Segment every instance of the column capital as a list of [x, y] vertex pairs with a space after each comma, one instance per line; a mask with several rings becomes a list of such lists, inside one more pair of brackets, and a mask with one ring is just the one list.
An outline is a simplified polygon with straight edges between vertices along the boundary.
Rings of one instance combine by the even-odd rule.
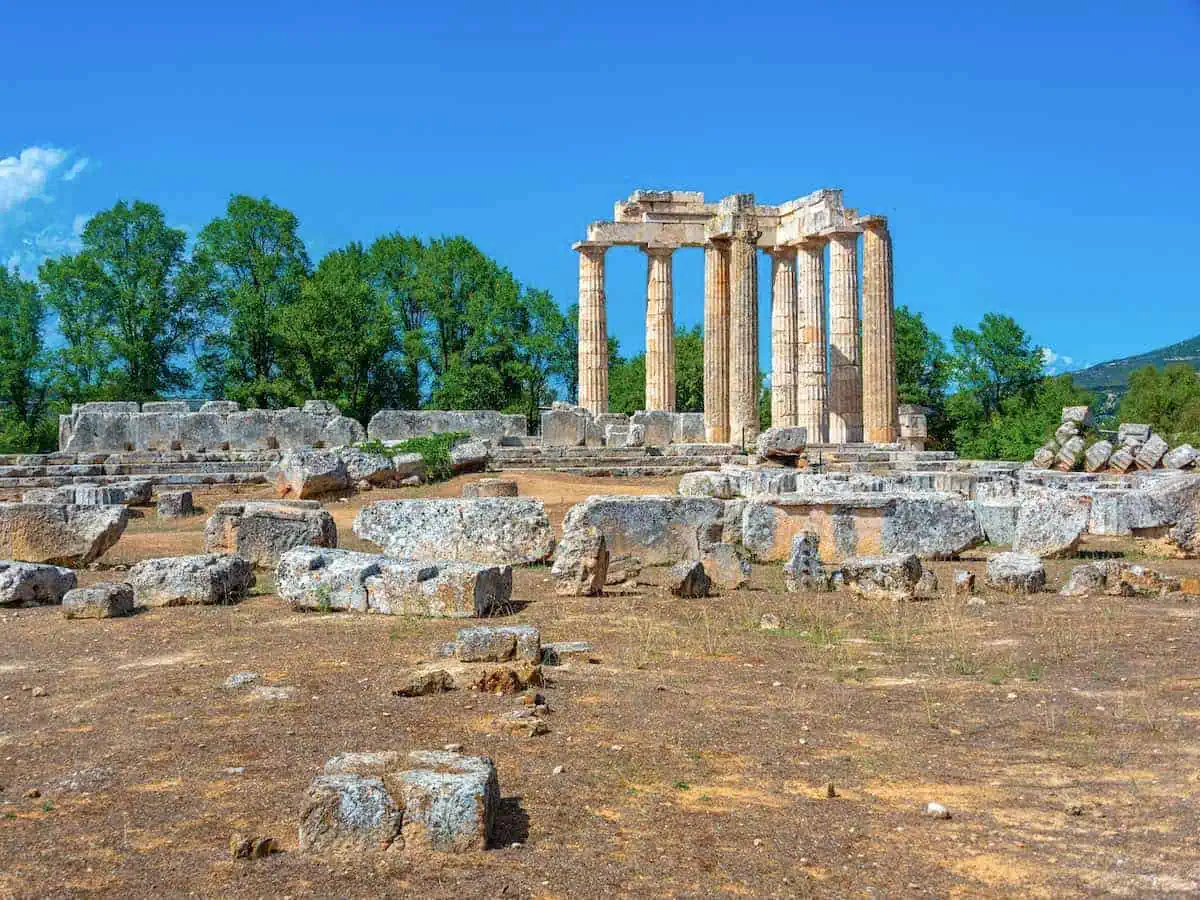
[[639, 246], [641, 250], [649, 256], [654, 257], [670, 257], [678, 247], [677, 245], [657, 244], [643, 244]]
[[807, 250], [818, 249], [822, 249], [829, 243], [829, 236], [825, 233], [807, 235], [791, 244], [794, 248]]
[[779, 245], [761, 248], [767, 254], [773, 258], [783, 260], [796, 259], [798, 247], [793, 244]]
[[613, 245], [603, 242], [589, 241], [585, 240], [575, 242], [570, 246], [573, 251], [591, 254], [602, 254]]
[[888, 230], [888, 219], [884, 216], [871, 214], [860, 216], [857, 220], [857, 224], [861, 225], [865, 230], [886, 233]]

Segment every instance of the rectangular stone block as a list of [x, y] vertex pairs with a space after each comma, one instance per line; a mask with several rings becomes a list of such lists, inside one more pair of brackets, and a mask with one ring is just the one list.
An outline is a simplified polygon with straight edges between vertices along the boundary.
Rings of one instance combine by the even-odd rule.
[[248, 410], [229, 414], [226, 418], [226, 432], [231, 450], [246, 451], [275, 449], [277, 445], [275, 430], [275, 416], [268, 410]]
[[484, 617], [504, 609], [511, 602], [512, 572], [510, 565], [492, 566], [456, 561], [401, 560], [382, 566], [379, 573], [366, 579], [369, 610], [383, 614], [459, 618]]
[[588, 427], [591, 423], [590, 413], [581, 408], [553, 409], [543, 412], [541, 418], [541, 427], [542, 445], [546, 447], [562, 446], [569, 447], [584, 446], [588, 435]]
[[631, 418], [631, 424], [642, 426], [644, 433], [644, 445], [648, 447], [664, 447], [668, 445], [674, 440], [675, 430], [674, 413], [660, 411], [638, 411]]
[[179, 426], [179, 449], [195, 451], [229, 449], [229, 440], [227, 426], [227, 417], [210, 413], [190, 413], [180, 417]]

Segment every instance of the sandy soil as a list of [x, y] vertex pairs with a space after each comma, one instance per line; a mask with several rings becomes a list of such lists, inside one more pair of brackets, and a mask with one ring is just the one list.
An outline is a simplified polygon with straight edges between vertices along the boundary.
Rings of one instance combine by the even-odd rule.
[[[983, 607], [945, 598], [901, 605], [864, 603], [843, 595], [785, 594], [779, 567], [756, 567], [749, 589], [701, 601], [664, 598], [650, 569], [635, 588], [600, 598], [558, 599], [544, 566], [518, 571], [515, 594], [526, 605], [510, 620], [538, 624], [545, 640], [589, 640], [594, 652], [548, 672], [549, 734], [531, 739], [498, 733], [491, 721], [520, 700], [460, 692], [414, 699], [392, 697], [391, 686], [458, 627], [453, 621], [293, 613], [273, 595], [267, 575], [254, 596], [235, 606], [154, 610], [121, 621], [64, 621], [56, 608], [0, 611], [0, 897], [205, 897], [996, 896], [1155, 895], [1200, 890], [1200, 673], [1200, 609], [1181, 600], [984, 596]], [[296, 822], [303, 789], [328, 757], [344, 750], [438, 748], [453, 741], [496, 760], [504, 801], [495, 850], [426, 861], [306, 856], [296, 852]], [[102, 560], [102, 567], [200, 550], [204, 516], [166, 525], [149, 509]], [[674, 479], [620, 480], [520, 475], [522, 492], [545, 499], [556, 524], [571, 504], [591, 494], [672, 491]], [[349, 530], [360, 505], [391, 496], [458, 495], [458, 481], [428, 489], [374, 493], [331, 505], [346, 547], [365, 547]], [[263, 861], [233, 861], [226, 846], [233, 831], [278, 837], [284, 852]], [[265, 700], [221, 687], [229, 673], [257, 671], [267, 684], [295, 687], [292, 700]], [[986, 552], [934, 567], [945, 586], [956, 567], [983, 572]], [[197, 504], [209, 508], [234, 490], [197, 491]], [[928, 800], [949, 807], [949, 821], [921, 814]], [[1154, 562], [1175, 573], [1197, 572], [1200, 562]], [[1076, 562], [1050, 563], [1054, 586]], [[767, 611], [783, 620], [779, 631], [759, 629]], [[102, 568], [82, 580], [120, 577]]]

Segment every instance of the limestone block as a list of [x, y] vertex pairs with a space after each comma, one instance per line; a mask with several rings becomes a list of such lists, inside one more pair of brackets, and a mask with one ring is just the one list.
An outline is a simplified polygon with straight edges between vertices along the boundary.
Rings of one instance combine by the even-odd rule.
[[988, 542], [994, 545], [1012, 546], [1016, 538], [1017, 524], [1022, 503], [1021, 499], [1014, 497], [997, 497], [974, 501], [976, 514], [981, 528]]
[[1135, 441], [1142, 443], [1150, 439], [1151, 434], [1151, 425], [1142, 423], [1121, 423], [1118, 428], [1118, 443], [1123, 445], [1131, 441]]
[[705, 443], [704, 413], [685, 413], [674, 413], [674, 426], [672, 439], [674, 443], [684, 444], [699, 443]]
[[603, 593], [609, 566], [609, 553], [604, 536], [598, 528], [587, 526], [565, 531], [557, 546], [551, 574], [556, 580], [556, 593], [565, 596], [597, 596]]
[[222, 415], [229, 415], [240, 411], [240, 407], [237, 401], [223, 400], [209, 400], [200, 405], [198, 412]]
[[147, 401], [141, 405], [141, 414], [154, 413], [168, 413], [185, 414], [191, 411], [187, 401]]
[[148, 480], [137, 480], [104, 485], [85, 483], [79, 483], [60, 489], [65, 492], [70, 491], [72, 495], [71, 500], [74, 504], [81, 506], [143, 505], [150, 503], [152, 492], [152, 483]]
[[284, 553], [296, 547], [337, 547], [337, 529], [331, 514], [314, 501], [277, 501], [257, 502], [226, 501], [219, 504], [207, 522], [204, 535], [204, 551], [212, 553], [234, 553], [258, 567], [275, 568]]
[[1086, 405], [1064, 407], [1062, 411], [1062, 423], [1074, 423], [1081, 429], [1086, 429], [1094, 426], [1094, 421], [1090, 407]]
[[[182, 422], [188, 411], [185, 403], [182, 410], [144, 411], [130, 417], [132, 440], [136, 448], [144, 450], [162, 450], [167, 451], [181, 449], [182, 431]], [[147, 403], [147, 407], [154, 405]]]
[[217, 604], [233, 602], [244, 597], [255, 581], [251, 563], [237, 556], [212, 554], [195, 555], [144, 560], [129, 570], [129, 581], [133, 585], [137, 606], [156, 607], [198, 604]]
[[1080, 429], [1077, 423], [1073, 421], [1064, 421], [1056, 430], [1054, 434], [1054, 439], [1060, 446], [1080, 434]]
[[330, 420], [341, 416], [341, 411], [335, 403], [327, 400], [309, 399], [304, 402], [301, 408], [302, 412], [324, 423]]
[[530, 498], [483, 498], [474, 500], [448, 499], [396, 500], [370, 504], [360, 511], [353, 525], [355, 534], [382, 547], [391, 557], [412, 559], [454, 559], [486, 564], [501, 563], [528, 564], [547, 560], [554, 551], [554, 537], [542, 500]]
[[58, 604], [75, 586], [77, 581], [75, 572], [70, 569], [52, 565], [44, 565], [6, 560], [0, 560], [0, 606], [21, 605]]
[[644, 447], [666, 447], [674, 440], [675, 432], [674, 414], [663, 411], [638, 411], [631, 416], [631, 425], [642, 426]]
[[129, 514], [124, 506], [85, 507], [70, 505], [31, 503], [0, 503], [0, 559], [12, 559], [30, 562], [82, 567], [97, 559], [117, 541], [127, 525]]
[[460, 618], [483, 617], [505, 609], [511, 601], [512, 585], [512, 571], [509, 565], [485, 565], [461, 561], [437, 562], [410, 559], [390, 562], [381, 567], [379, 574], [366, 578], [369, 611], [383, 614]]
[[1134, 452], [1127, 447], [1123, 446], [1115, 451], [1110, 457], [1108, 463], [1109, 470], [1119, 473], [1127, 473], [1135, 466], [1136, 460]]
[[390, 486], [401, 480], [393, 459], [380, 453], [371, 453], [352, 446], [341, 446], [336, 449], [336, 454], [345, 465], [349, 482], [356, 485], [365, 482], [374, 486]]
[[458, 411], [428, 410], [381, 410], [374, 415], [368, 424], [367, 430], [369, 438], [382, 441], [402, 441], [410, 438], [450, 432], [466, 433], [478, 439], [489, 439], [498, 441], [504, 437], [527, 435], [527, 420], [523, 414], [506, 414], [488, 410]]
[[783, 460], [793, 462], [805, 452], [807, 441], [807, 429], [803, 427], [771, 427], [760, 434], [757, 440], [757, 452], [760, 457]]
[[549, 409], [542, 413], [541, 422], [542, 446], [564, 446], [571, 447], [584, 445], [587, 437], [588, 426], [591, 422], [590, 413], [584, 408]]
[[367, 612], [369, 607], [367, 579], [379, 575], [383, 567], [393, 561], [386, 556], [345, 550], [304, 546], [288, 550], [281, 556], [276, 572], [278, 595], [295, 609]]
[[240, 412], [232, 412], [226, 416], [226, 431], [231, 449], [249, 451], [275, 449], [278, 445], [276, 438], [276, 418], [273, 412], [265, 410], [249, 410]]
[[132, 411], [113, 412], [85, 409], [75, 414], [66, 441], [60, 441], [60, 450], [71, 453], [133, 450], [135, 445], [134, 433], [131, 418], [137, 411], [135, 402]]
[[1176, 470], [1181, 470], [1193, 465], [1200, 456], [1199, 452], [1189, 444], [1186, 443], [1166, 453], [1163, 457], [1162, 462], [1165, 468]]
[[365, 752], [346, 752], [338, 754], [326, 761], [321, 774], [328, 775], [353, 775], [382, 777], [389, 772], [397, 771], [403, 768], [403, 755], [397, 751], [367, 751]]
[[678, 487], [678, 492], [681, 496], [702, 497], [709, 497], [722, 500], [730, 500], [740, 495], [731, 475], [721, 472], [701, 471], [686, 473], [681, 477]]
[[570, 509], [563, 521], [562, 534], [564, 542], [578, 530], [594, 527], [603, 534], [608, 552], [614, 556], [636, 556], [646, 566], [671, 565], [682, 560], [698, 560], [704, 547], [721, 542], [724, 502], [708, 498], [669, 496], [627, 496], [592, 496]]
[[303, 499], [348, 489], [350, 485], [349, 473], [345, 462], [337, 452], [326, 450], [289, 449], [284, 451], [280, 458], [266, 473], [268, 480], [273, 481], [277, 496]]
[[788, 592], [797, 592], [808, 591], [823, 592], [831, 589], [831, 577], [821, 562], [819, 554], [820, 537], [814, 532], [801, 532], [793, 537], [790, 555], [784, 567], [785, 587]]
[[133, 587], [126, 583], [102, 582], [83, 588], [76, 588], [67, 592], [62, 599], [64, 617], [69, 619], [122, 617], [132, 615], [134, 609], [135, 597]]
[[858, 596], [870, 599], [897, 600], [912, 600], [916, 595], [923, 568], [916, 554], [890, 554], [885, 556], [861, 557], [851, 557], [843, 561], [840, 570], [843, 582], [852, 592]]
[[305, 794], [299, 825], [299, 847], [302, 852], [342, 852], [359, 854], [389, 849], [400, 835], [403, 817], [403, 807], [397, 805], [379, 777], [348, 774], [337, 775], [319, 775], [313, 779]]
[[601, 413], [593, 416], [593, 421], [607, 433], [607, 429], [612, 426], [624, 428], [630, 426], [630, 420], [628, 415], [620, 413]]
[[425, 474], [425, 467], [424, 458], [418, 453], [400, 453], [392, 457], [392, 464], [397, 476], [401, 480], [414, 477], [424, 480]]
[[819, 479], [813, 476], [798, 473], [795, 469], [770, 466], [757, 466], [725, 465], [720, 469], [720, 474], [728, 477], [733, 488], [735, 496], [750, 497], [761, 495], [779, 495], [797, 492], [820, 492], [832, 487], [833, 483], [832, 479]]
[[200, 451], [223, 450], [229, 448], [228, 417], [223, 415], [197, 412], [184, 415], [179, 418], [178, 447], [183, 450]]
[[668, 571], [665, 584], [669, 592], [674, 596], [685, 598], [702, 598], [708, 596], [710, 585], [710, 581], [702, 563], [696, 560], [678, 562]]
[[1054, 467], [1061, 471], [1072, 471], [1078, 464], [1083, 454], [1085, 443], [1082, 437], [1074, 436], [1065, 441], [1060, 448], [1055, 458]]
[[451, 470], [456, 474], [467, 472], [481, 471], [486, 468], [490, 453], [487, 444], [478, 440], [464, 440], [454, 444], [449, 453], [451, 461]]
[[613, 447], [645, 447], [645, 429], [643, 425], [637, 424], [627, 425], [607, 425], [605, 432], [605, 445]]
[[1091, 496], [1069, 491], [1043, 488], [1026, 484], [1020, 497], [1021, 503], [1012, 547], [1015, 552], [1045, 558], [1068, 556], [1074, 553], [1091, 517]]
[[388, 777], [387, 782], [398, 798], [403, 809], [402, 834], [406, 853], [418, 853], [422, 851], [461, 852], [487, 849], [501, 798], [495, 766], [489, 758], [471, 757], [443, 751], [419, 751], [408, 754], [408, 764], [413, 767]]
[[1090, 473], [1100, 471], [1107, 467], [1113, 452], [1113, 444], [1106, 440], [1101, 440], [1092, 444], [1087, 450], [1085, 456], [1085, 470]]
[[192, 515], [195, 511], [192, 492], [187, 490], [173, 491], [160, 492], [157, 505], [157, 515], [161, 518], [174, 518]]
[[1052, 441], [1040, 448], [1035, 453], [1030, 464], [1032, 468], [1041, 469], [1048, 469], [1054, 462], [1056, 458], [1058, 450], [1058, 445]]
[[319, 440], [322, 446], [334, 448], [346, 447], [364, 441], [366, 437], [366, 432], [362, 425], [355, 419], [339, 415], [328, 420], [322, 427]]
[[525, 625], [503, 625], [499, 626], [480, 626], [458, 629], [455, 642], [455, 655], [461, 662], [503, 662], [518, 660], [540, 664], [542, 656], [540, 634], [536, 627]]
[[274, 434], [276, 445], [280, 450], [313, 448], [323, 443], [323, 423], [312, 416], [305, 414], [300, 408], [290, 407], [272, 412]]
[[474, 499], [486, 497], [516, 497], [519, 493], [517, 482], [509, 479], [493, 478], [483, 478], [476, 482], [464, 484], [462, 490], [462, 497], [466, 499]]
[[1005, 593], [1016, 594], [1033, 594], [1041, 591], [1045, 584], [1046, 574], [1044, 566], [1037, 556], [1013, 552], [997, 554], [988, 561], [985, 582], [988, 587]]
[[710, 546], [702, 551], [701, 562], [711, 584], [725, 591], [738, 589], [746, 584], [751, 574], [751, 567], [735, 546], [723, 543]]
[[1136, 464], [1140, 469], [1147, 470], [1154, 469], [1160, 465], [1169, 448], [1167, 442], [1157, 434], [1151, 434], [1150, 438], [1141, 446], [1135, 457]]

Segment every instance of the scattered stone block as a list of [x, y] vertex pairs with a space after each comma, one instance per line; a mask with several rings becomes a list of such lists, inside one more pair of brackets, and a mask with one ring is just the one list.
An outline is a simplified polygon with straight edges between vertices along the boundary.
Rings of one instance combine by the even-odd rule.
[[552, 666], [561, 665], [566, 657], [574, 655], [583, 655], [590, 654], [593, 649], [591, 643], [584, 641], [567, 641], [542, 644], [542, 664]]
[[57, 566], [5, 560], [0, 560], [0, 605], [39, 605], [60, 603], [65, 595], [77, 585], [76, 573], [70, 569]]
[[157, 515], [161, 518], [175, 518], [193, 515], [195, 511], [192, 492], [187, 490], [173, 491], [160, 492], [157, 505]]
[[338, 540], [337, 529], [331, 514], [315, 501], [227, 501], [219, 504], [206, 524], [204, 539], [204, 551], [214, 553], [235, 553], [260, 568], [275, 568], [286, 551], [298, 547], [336, 547]]
[[1132, 441], [1140, 444], [1149, 440], [1151, 435], [1151, 425], [1142, 423], [1121, 423], [1118, 428], [1118, 443], [1124, 445]]
[[1141, 469], [1146, 470], [1154, 469], [1160, 465], [1169, 448], [1167, 442], [1157, 434], [1152, 434], [1139, 449], [1135, 456], [1136, 465]]
[[277, 496], [281, 498], [305, 499], [349, 489], [351, 482], [346, 463], [336, 451], [292, 449], [284, 451], [280, 458], [267, 472], [267, 479], [273, 482]]
[[487, 444], [477, 440], [465, 440], [457, 443], [450, 449], [451, 470], [455, 474], [485, 470], [490, 454]]
[[1111, 471], [1123, 474], [1129, 472], [1136, 464], [1135, 454], [1130, 448], [1123, 446], [1114, 451], [1109, 460], [1108, 466]]
[[438, 694], [454, 690], [456, 686], [450, 673], [440, 668], [413, 671], [409, 674], [403, 684], [392, 691], [394, 696], [406, 698], [411, 698]]
[[1108, 593], [1123, 596], [1162, 596], [1180, 589], [1181, 583], [1180, 579], [1141, 565], [1117, 562], [1108, 564]]
[[543, 561], [550, 557], [555, 548], [554, 536], [542, 500], [530, 498], [484, 498], [475, 500], [443, 499], [423, 499], [384, 501], [366, 506], [355, 519], [353, 530], [360, 538], [379, 544], [392, 557], [410, 559], [451, 559], [487, 564], [509, 563], [529, 564]]
[[625, 448], [639, 448], [645, 446], [646, 439], [645, 426], [631, 423], [619, 425], [613, 424], [605, 426], [605, 444], [610, 447]]
[[35, 503], [0, 503], [0, 558], [77, 567], [83, 567], [98, 558], [117, 541], [127, 525], [129, 514], [125, 506], [108, 506], [88, 507], [70, 505]]
[[746, 584], [751, 574], [751, 566], [732, 544], [715, 544], [705, 549], [702, 553], [701, 562], [711, 584], [723, 591], [735, 590]]
[[197, 604], [217, 604], [234, 602], [244, 597], [255, 582], [253, 568], [247, 560], [235, 555], [202, 554], [196, 555], [143, 560], [129, 570], [129, 580], [134, 589], [137, 606], [146, 607], [164, 607]]
[[63, 611], [64, 617], [69, 619], [88, 618], [104, 618], [128, 616], [134, 612], [135, 595], [132, 586], [126, 583], [102, 582], [83, 588], [76, 588], [67, 592], [62, 598]]
[[940, 592], [940, 583], [936, 574], [933, 570], [924, 568], [916, 586], [915, 593], [917, 597], [928, 599], [936, 598]]
[[685, 412], [672, 414], [674, 419], [674, 428], [672, 442], [679, 444], [701, 444], [705, 442], [706, 438], [703, 413], [692, 413]]
[[609, 554], [604, 536], [597, 528], [589, 526], [565, 532], [557, 547], [551, 574], [556, 580], [556, 593], [565, 596], [598, 596], [603, 593], [609, 570]]
[[649, 447], [666, 447], [675, 439], [675, 425], [673, 413], [660, 411], [639, 411], [630, 416], [631, 425], [641, 427], [643, 436], [643, 445]]
[[698, 560], [706, 546], [720, 542], [725, 505], [722, 501], [701, 497], [612, 495], [591, 497], [571, 508], [564, 519], [561, 533], [564, 540], [580, 529], [595, 527], [604, 535], [607, 549], [614, 559], [619, 556], [635, 556], [644, 566], [672, 565], [681, 560]]
[[857, 596], [873, 599], [896, 600], [910, 600], [915, 597], [923, 569], [919, 559], [915, 554], [892, 554], [886, 556], [864, 557], [852, 557], [844, 560], [840, 568], [840, 573], [844, 584]]
[[985, 582], [988, 587], [1005, 593], [1016, 594], [1033, 594], [1042, 590], [1046, 581], [1045, 567], [1039, 557], [1024, 553], [1008, 552], [997, 554], [988, 561]]
[[384, 555], [306, 546], [291, 549], [282, 554], [276, 572], [277, 590], [280, 597], [296, 609], [310, 610], [366, 612], [369, 608], [367, 579], [379, 575], [383, 567], [393, 561]]
[[1081, 429], [1086, 429], [1094, 426], [1094, 420], [1090, 406], [1084, 405], [1064, 407], [1062, 411], [1062, 422], [1066, 423], [1070, 422], [1075, 424]]
[[341, 852], [366, 853], [389, 849], [400, 835], [404, 809], [394, 801], [380, 777], [345, 774], [341, 775], [317, 775], [306, 792], [300, 818], [299, 845], [302, 852]]
[[406, 851], [412, 853], [423, 851], [460, 852], [486, 849], [493, 829], [500, 798], [498, 779], [494, 764], [489, 758], [465, 756], [445, 751], [419, 751], [408, 754], [408, 763], [412, 768], [389, 777], [386, 782], [396, 791], [403, 809], [402, 834]]
[[371, 453], [354, 446], [342, 446], [337, 451], [337, 455], [344, 463], [349, 482], [355, 485], [363, 485], [373, 487], [385, 487], [395, 485], [400, 479], [392, 458], [380, 453]]
[[666, 587], [672, 595], [683, 598], [701, 598], [708, 596], [710, 581], [701, 562], [697, 561], [682, 561], [673, 565], [667, 574]]
[[418, 453], [399, 453], [392, 457], [392, 464], [398, 480], [403, 482], [408, 479], [415, 478], [419, 481], [425, 478], [425, 465], [423, 457]]
[[678, 492], [681, 496], [702, 497], [708, 497], [721, 500], [730, 500], [740, 496], [734, 479], [727, 474], [722, 472], [700, 471], [687, 473], [681, 477], [678, 488]]
[[366, 579], [369, 610], [383, 614], [457, 618], [484, 617], [507, 608], [511, 601], [512, 587], [512, 568], [507, 565], [488, 565], [458, 561], [399, 560], [382, 566], [379, 573]]
[[988, 542], [994, 545], [1010, 546], [1014, 543], [1022, 501], [1015, 497], [996, 497], [984, 499], [977, 498], [974, 502], [975, 512], [981, 528]]
[[819, 536], [813, 532], [803, 532], [793, 537], [790, 556], [784, 567], [785, 587], [788, 592], [801, 592], [806, 591], [825, 592], [831, 589], [831, 578], [819, 558]]
[[1061, 424], [1056, 430], [1054, 434], [1054, 439], [1060, 446], [1080, 434], [1080, 428], [1075, 422], [1067, 421]]
[[1075, 552], [1083, 533], [1087, 528], [1091, 513], [1091, 499], [1089, 495], [1065, 490], [1050, 489], [1027, 485], [1022, 495], [1015, 536], [1011, 546], [1015, 552], [1050, 558], [1069, 556]]
[[1181, 470], [1193, 465], [1200, 457], [1200, 451], [1185, 443], [1163, 455], [1162, 463], [1165, 468], [1176, 470]]
[[1053, 464], [1056, 458], [1058, 450], [1058, 446], [1056, 442], [1051, 441], [1036, 451], [1030, 464], [1032, 468], [1041, 469], [1049, 469]]
[[761, 433], [757, 440], [757, 452], [760, 457], [768, 459], [779, 460], [794, 464], [796, 459], [804, 455], [807, 443], [807, 429], [802, 427], [771, 427]]
[[1112, 443], [1106, 440], [1101, 440], [1092, 444], [1085, 453], [1085, 470], [1090, 473], [1098, 472], [1107, 467], [1114, 450]]
[[969, 596], [975, 593], [975, 574], [967, 570], [956, 570], [953, 575], [952, 596]]
[[1075, 469], [1083, 455], [1085, 443], [1082, 437], [1074, 436], [1062, 443], [1055, 459], [1054, 468], [1063, 471], [1071, 471]]
[[504, 662], [512, 660], [521, 660], [540, 663], [542, 655], [539, 630], [533, 626], [521, 625], [481, 626], [459, 629], [456, 636], [455, 655], [462, 662]]
[[495, 497], [517, 497], [519, 492], [517, 482], [509, 479], [485, 478], [476, 482], [464, 484], [462, 490], [463, 499], [473, 499]]

